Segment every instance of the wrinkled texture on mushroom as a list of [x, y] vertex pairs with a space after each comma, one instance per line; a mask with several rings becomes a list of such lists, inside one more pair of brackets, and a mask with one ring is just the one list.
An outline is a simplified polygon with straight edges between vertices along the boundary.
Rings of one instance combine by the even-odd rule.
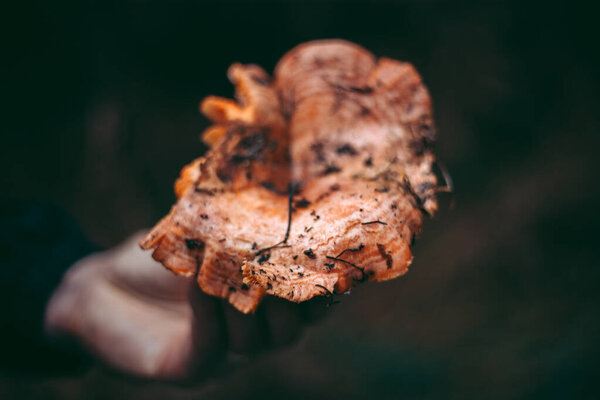
[[202, 112], [216, 124], [204, 132], [204, 140], [212, 146], [206, 155], [185, 167], [175, 185], [178, 202], [140, 244], [145, 249], [155, 248], [153, 256], [178, 275], [197, 276], [198, 284], [206, 293], [228, 299], [233, 306], [245, 313], [254, 311], [265, 293], [300, 302], [316, 296], [345, 292], [360, 282], [388, 280], [404, 274], [412, 261], [411, 243], [421, 228], [425, 215], [433, 215], [437, 209], [438, 182], [432, 168], [434, 157], [429, 146], [434, 139], [430, 97], [413, 65], [385, 58], [377, 59], [361, 46], [339, 40], [327, 40], [301, 44], [284, 56], [276, 67], [274, 82], [258, 66], [233, 64], [228, 75], [235, 86], [237, 101], [213, 97], [206, 98], [201, 105]]

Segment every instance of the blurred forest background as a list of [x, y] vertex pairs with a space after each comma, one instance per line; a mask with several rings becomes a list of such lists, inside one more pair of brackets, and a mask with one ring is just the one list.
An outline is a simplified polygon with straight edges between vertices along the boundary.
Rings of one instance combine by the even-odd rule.
[[233, 370], [196, 385], [182, 387], [127, 379], [98, 367], [74, 377], [0, 376], [0, 398], [275, 399], [432, 399], [447, 398], [506, 399], [593, 398], [598, 395], [600, 269], [598, 244], [600, 173], [599, 54], [593, 33], [598, 15], [572, 2], [562, 5], [528, 5], [523, 2], [377, 1], [141, 1], [9, 2], [0, 13], [2, 50], [2, 141], [0, 162], [3, 195], [50, 200], [74, 214], [92, 241], [110, 247], [141, 227], [149, 227], [167, 212], [174, 199], [172, 185], [182, 165], [206, 151], [198, 137], [209, 122], [196, 110], [200, 99], [209, 94], [232, 96], [225, 69], [234, 61], [260, 64], [270, 72], [279, 58], [299, 42], [321, 38], [343, 38], [357, 42], [376, 54], [411, 62], [418, 68], [433, 97], [438, 131], [437, 152], [454, 177], [453, 205], [428, 222], [416, 245], [414, 265], [407, 276], [389, 283], [362, 285], [332, 309], [329, 317], [311, 328], [290, 348], [252, 359]]

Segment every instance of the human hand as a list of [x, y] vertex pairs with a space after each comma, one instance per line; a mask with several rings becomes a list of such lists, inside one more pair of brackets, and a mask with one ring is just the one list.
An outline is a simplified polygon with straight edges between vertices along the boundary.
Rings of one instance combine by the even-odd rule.
[[147, 378], [170, 379], [185, 379], [216, 367], [217, 363], [229, 352], [241, 354], [265, 350], [286, 344], [293, 340], [301, 330], [307, 306], [272, 298], [267, 299], [254, 315], [243, 315], [221, 299], [212, 297], [201, 292], [194, 280], [174, 275], [151, 258], [150, 254], [141, 250], [137, 244], [144, 235], [141, 231], [113, 249], [86, 257], [71, 267], [54, 293], [47, 307], [45, 324], [48, 332], [54, 335], [65, 335], [75, 338], [101, 360], [118, 371]]

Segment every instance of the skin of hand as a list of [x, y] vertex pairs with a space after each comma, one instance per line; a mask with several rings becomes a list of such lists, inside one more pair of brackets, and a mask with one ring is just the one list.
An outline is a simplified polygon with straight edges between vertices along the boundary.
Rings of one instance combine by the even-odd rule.
[[174, 380], [186, 380], [215, 369], [228, 354], [244, 354], [255, 353], [288, 344], [296, 338], [307, 320], [315, 320], [315, 315], [322, 312], [324, 304], [296, 304], [268, 296], [255, 314], [243, 315], [223, 300], [203, 294], [193, 279], [174, 275], [152, 259], [150, 253], [141, 250], [137, 244], [145, 232], [138, 232], [113, 249], [91, 255], [79, 261], [69, 269], [47, 305], [45, 321], [46, 330], [50, 336], [73, 338], [103, 362], [117, 371], [143, 378]]

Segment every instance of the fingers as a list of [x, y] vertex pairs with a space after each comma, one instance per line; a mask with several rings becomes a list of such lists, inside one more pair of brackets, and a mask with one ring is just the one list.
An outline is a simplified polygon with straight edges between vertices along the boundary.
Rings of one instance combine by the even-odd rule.
[[282, 347], [290, 344], [299, 337], [306, 322], [305, 308], [298, 304], [281, 299], [270, 297], [265, 299], [254, 314], [243, 314], [228, 304], [223, 304], [223, 314], [226, 331], [228, 349], [232, 352], [238, 354], [254, 354], [264, 351]]
[[263, 300], [263, 304], [267, 328], [271, 346], [275, 348], [281, 347], [289, 344], [299, 337], [303, 327], [302, 317], [300, 313], [299, 304], [293, 303], [289, 301], [270, 296]]
[[229, 304], [224, 304], [223, 307], [227, 329], [228, 347], [231, 352], [239, 354], [254, 354], [266, 349], [268, 342], [268, 337], [261, 305], [255, 314], [243, 314]]
[[303, 328], [304, 318], [302, 307], [297, 304], [285, 300], [273, 298], [265, 299], [254, 314], [243, 314], [221, 299], [206, 294], [196, 285], [191, 285], [189, 295], [194, 317], [192, 325], [194, 355], [193, 364], [189, 366], [191, 376], [202, 376], [219, 366], [219, 359], [223, 357], [226, 351], [239, 355], [254, 355], [258, 353], [288, 345], [298, 338]]
[[191, 284], [189, 292], [189, 298], [195, 319], [192, 324], [194, 363], [190, 366], [191, 374], [198, 376], [215, 368], [218, 364], [218, 359], [223, 357], [226, 351], [240, 355], [251, 355], [288, 345], [298, 338], [306, 324], [314, 322], [328, 314], [329, 303], [327, 299], [319, 298], [299, 304], [272, 297], [265, 298], [263, 302], [254, 314], [243, 314], [223, 300], [206, 294], [195, 284]]
[[227, 347], [227, 336], [225, 332], [226, 325], [224, 320], [222, 307], [220, 299], [204, 294], [195, 282], [189, 287], [189, 298], [193, 314], [192, 327], [192, 351], [193, 355], [190, 359], [190, 364], [188, 368], [191, 376], [196, 376], [203, 375], [216, 365], [219, 359], [224, 353]]

